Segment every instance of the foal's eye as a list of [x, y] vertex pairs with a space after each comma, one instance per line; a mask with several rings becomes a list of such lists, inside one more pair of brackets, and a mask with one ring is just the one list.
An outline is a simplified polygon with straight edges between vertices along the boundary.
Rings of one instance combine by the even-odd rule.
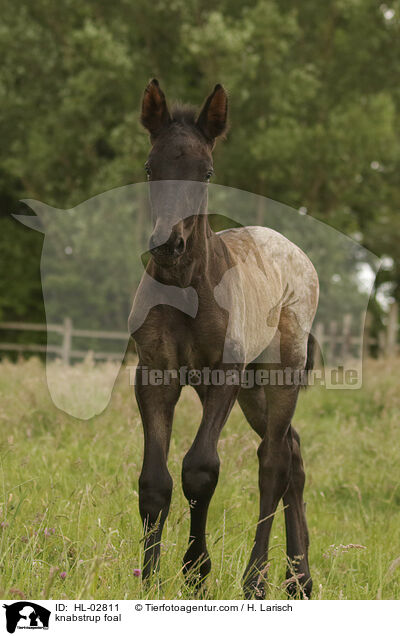
[[214, 172], [211, 168], [206, 174], [206, 180], [207, 182], [210, 181], [211, 178]]

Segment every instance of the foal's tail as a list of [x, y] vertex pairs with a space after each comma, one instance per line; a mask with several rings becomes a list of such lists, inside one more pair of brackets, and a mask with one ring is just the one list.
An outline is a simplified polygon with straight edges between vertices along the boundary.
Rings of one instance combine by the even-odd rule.
[[307, 345], [307, 355], [305, 369], [305, 376], [306, 382], [304, 383], [304, 387], [307, 388], [308, 383], [307, 381], [309, 372], [313, 370], [315, 353], [316, 341], [314, 336], [310, 333], [309, 333]]

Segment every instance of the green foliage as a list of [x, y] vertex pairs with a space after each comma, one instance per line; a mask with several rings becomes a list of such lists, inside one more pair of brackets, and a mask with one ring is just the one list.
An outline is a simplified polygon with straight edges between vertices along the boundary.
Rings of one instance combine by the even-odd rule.
[[[148, 140], [137, 119], [142, 90], [151, 76], [158, 76], [169, 97], [200, 104], [216, 81], [222, 81], [230, 93], [231, 131], [226, 142], [216, 149], [216, 182], [259, 193], [292, 206], [306, 208], [309, 214], [359, 238], [368, 249], [395, 262], [379, 276], [378, 284], [400, 299], [400, 266], [397, 257], [400, 229], [397, 211], [400, 203], [399, 83], [399, 31], [400, 3], [396, 0], [386, 7], [372, 0], [333, 0], [323, 3], [312, 0], [300, 4], [295, 0], [249, 0], [245, 3], [207, 0], [137, 1], [124, 0], [56, 3], [45, 0], [29, 3], [1, 1], [0, 53], [2, 61], [0, 72], [0, 136], [0, 209], [2, 217], [17, 209], [17, 200], [26, 197], [38, 199], [56, 207], [71, 207], [107, 189], [144, 180], [143, 166], [148, 150]], [[2, 317], [27, 319], [41, 315], [37, 259], [41, 239], [25, 228], [16, 228], [13, 221], [7, 221], [0, 234], [0, 261], [3, 275], [1, 309]]]

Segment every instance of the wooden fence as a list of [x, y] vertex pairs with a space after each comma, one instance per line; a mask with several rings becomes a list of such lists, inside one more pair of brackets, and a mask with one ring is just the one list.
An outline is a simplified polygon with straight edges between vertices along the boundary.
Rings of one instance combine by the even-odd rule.
[[[41, 353], [52, 353], [61, 358], [67, 364], [71, 363], [71, 359], [83, 359], [89, 352], [89, 350], [73, 350], [73, 337], [107, 340], [124, 340], [128, 345], [129, 334], [127, 332], [74, 329], [71, 318], [65, 318], [63, 324], [48, 324], [9, 322], [0, 323], [0, 330], [17, 330], [56, 333], [61, 335], [61, 344], [57, 346], [51, 344], [47, 345], [14, 343], [6, 343], [0, 342], [0, 351], [5, 351]], [[120, 352], [90, 351], [94, 359], [120, 360], [122, 356]]]
[[373, 354], [377, 357], [396, 355], [399, 353], [398, 337], [399, 321], [399, 314], [397, 302], [390, 305], [387, 320], [386, 328], [379, 331], [376, 337], [371, 334], [372, 315], [367, 312], [366, 316], [363, 336], [352, 333], [352, 314], [345, 314], [340, 326], [337, 321], [331, 321], [327, 330], [322, 323], [317, 323], [313, 331], [317, 342], [319, 346], [316, 355], [315, 366], [321, 366], [321, 356], [330, 363], [336, 360], [344, 361], [349, 358], [367, 357]]
[[[398, 336], [399, 313], [397, 303], [392, 303], [388, 315], [386, 329], [379, 332], [377, 337], [371, 337], [371, 316], [367, 313], [363, 337], [352, 334], [352, 320], [350, 314], [345, 315], [340, 326], [335, 320], [330, 323], [327, 330], [322, 323], [317, 323], [314, 331], [317, 342], [323, 353], [324, 359], [331, 361], [338, 359], [342, 361], [350, 357], [359, 357], [363, 346], [363, 356], [370, 356], [372, 351], [377, 357], [395, 355], [399, 353]], [[124, 340], [128, 344], [128, 332], [74, 329], [70, 318], [65, 318], [63, 324], [47, 324], [8, 322], [0, 323], [0, 330], [16, 330], [57, 333], [61, 338], [61, 344], [57, 346], [51, 344], [47, 345], [14, 343], [6, 343], [0, 342], [0, 351], [11, 351], [25, 353], [51, 353], [60, 357], [68, 365], [72, 359], [82, 359], [88, 354], [88, 350], [73, 350], [73, 337], [106, 340]], [[93, 359], [120, 360], [122, 353], [102, 351], [92, 351]], [[321, 365], [321, 351], [317, 350], [316, 367]]]

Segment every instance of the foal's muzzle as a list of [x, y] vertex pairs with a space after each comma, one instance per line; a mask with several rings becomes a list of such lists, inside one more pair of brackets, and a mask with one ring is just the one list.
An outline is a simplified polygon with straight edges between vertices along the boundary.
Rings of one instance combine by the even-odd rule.
[[166, 266], [174, 264], [181, 257], [185, 250], [186, 245], [184, 237], [181, 235], [171, 235], [167, 242], [161, 245], [157, 244], [157, 239], [152, 235], [149, 242], [149, 250], [157, 264]]

